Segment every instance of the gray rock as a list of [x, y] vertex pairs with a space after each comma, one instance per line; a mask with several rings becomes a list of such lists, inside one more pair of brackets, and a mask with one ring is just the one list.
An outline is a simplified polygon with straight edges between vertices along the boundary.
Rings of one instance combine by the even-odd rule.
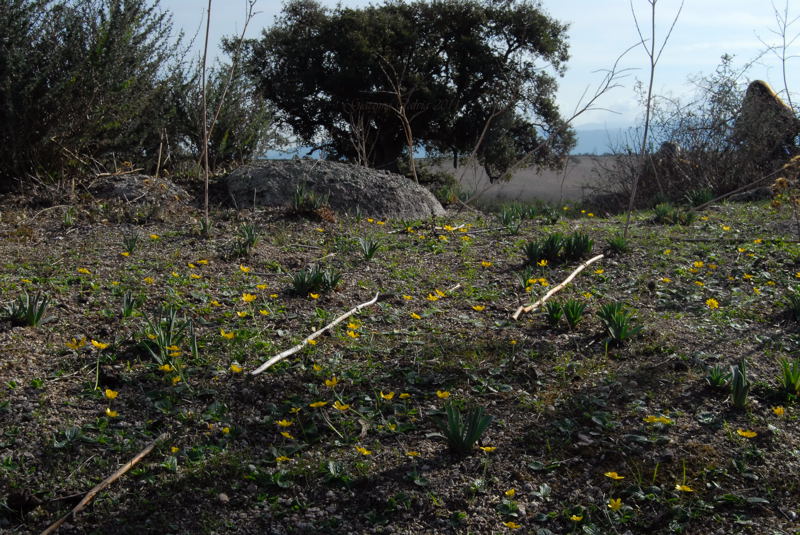
[[308, 190], [321, 195], [327, 195], [329, 207], [337, 213], [353, 215], [358, 214], [379, 218], [393, 218], [418, 219], [444, 215], [444, 209], [435, 197], [425, 188], [400, 175], [356, 165], [318, 160], [265, 160], [242, 166], [224, 178], [230, 199], [240, 208], [256, 206], [288, 206], [298, 186], [302, 185]]

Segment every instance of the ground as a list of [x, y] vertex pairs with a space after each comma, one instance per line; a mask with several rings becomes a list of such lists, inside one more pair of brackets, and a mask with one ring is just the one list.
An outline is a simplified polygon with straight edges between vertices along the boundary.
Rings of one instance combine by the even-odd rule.
[[[153, 451], [60, 528], [60, 533], [579, 533], [800, 534], [798, 487], [800, 480], [800, 406], [780, 383], [781, 359], [796, 359], [800, 335], [785, 299], [800, 281], [800, 249], [788, 211], [765, 204], [721, 204], [702, 212], [687, 226], [654, 224], [652, 211], [634, 214], [626, 253], [609, 247], [624, 218], [588, 213], [576, 205], [522, 208], [497, 215], [450, 211], [446, 218], [424, 221], [383, 221], [368, 217], [322, 221], [294, 217], [282, 210], [252, 211], [212, 210], [209, 234], [200, 233], [201, 211], [185, 206], [165, 215], [147, 206], [123, 206], [87, 199], [47, 208], [10, 196], [0, 206], [0, 306], [39, 292], [50, 299], [44, 321], [36, 327], [0, 314], [0, 531], [36, 534], [67, 512], [92, 488], [165, 432]], [[483, 407], [493, 421], [465, 455], [452, 454], [439, 423], [446, 407]], [[540, 298], [589, 257], [605, 253], [551, 300], [587, 308], [572, 329], [563, 320], [553, 327], [542, 310], [511, 317], [518, 307]], [[578, 259], [533, 263], [526, 258], [525, 245], [556, 232], [589, 234], [594, 245]], [[744, 358], [751, 387], [741, 408], [734, 407], [730, 386], [711, 387], [707, 376], [714, 365], [725, 371]], [[608, 303], [624, 303], [642, 332], [611, 342], [597, 312]], [[251, 371], [377, 293], [380, 299], [260, 375]], [[296, 274], [311, 264], [340, 273], [341, 281], [332, 290], [299, 288]], [[367, 260], [370, 240], [380, 246]]]

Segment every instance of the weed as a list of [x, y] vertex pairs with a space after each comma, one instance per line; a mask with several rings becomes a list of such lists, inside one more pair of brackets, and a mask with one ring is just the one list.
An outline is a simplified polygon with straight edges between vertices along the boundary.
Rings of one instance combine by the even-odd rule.
[[328, 205], [328, 196], [316, 192], [307, 188], [305, 184], [298, 184], [290, 202], [290, 211], [296, 215], [303, 216], [314, 215], [319, 210]]
[[585, 302], [569, 299], [562, 306], [564, 316], [571, 330], [574, 329], [583, 317], [587, 306]]
[[598, 316], [605, 326], [607, 336], [606, 345], [621, 345], [642, 331], [643, 326], [634, 324], [634, 319], [633, 312], [627, 309], [623, 303], [617, 302], [604, 304], [598, 312]]
[[75, 217], [76, 211], [74, 206], [68, 206], [65, 211], [63, 215], [62, 224], [64, 228], [70, 228], [74, 226], [75, 222]]
[[142, 343], [149, 353], [159, 365], [169, 364], [180, 371], [180, 367], [177, 363], [184, 350], [184, 346], [188, 343], [189, 349], [194, 357], [197, 357], [197, 343], [192, 322], [185, 317], [179, 318], [179, 308], [172, 306], [160, 308], [154, 319], [146, 317], [147, 327], [147, 339]]
[[458, 456], [465, 456], [469, 454], [478, 440], [491, 423], [492, 417], [486, 414], [484, 408], [480, 406], [474, 407], [465, 414], [452, 403], [448, 403], [445, 408], [446, 418], [438, 423], [446, 437], [450, 451]]
[[607, 239], [607, 248], [610, 254], [624, 254], [630, 252], [630, 246], [629, 242], [624, 235], [620, 233], [616, 233], [611, 237]]
[[686, 200], [690, 206], [696, 207], [707, 203], [713, 199], [713, 191], [709, 188], [701, 188], [688, 191], [685, 195]]
[[142, 304], [143, 300], [141, 296], [134, 297], [130, 291], [126, 291], [123, 295], [122, 302], [122, 317], [127, 318], [132, 317], [135, 313], [137, 308]]
[[370, 261], [374, 256], [380, 247], [380, 243], [372, 238], [367, 238], [361, 237], [358, 241], [360, 249], [366, 261]]
[[254, 225], [246, 223], [241, 223], [239, 230], [239, 235], [242, 242], [245, 247], [249, 250], [253, 248], [259, 241], [258, 235]]
[[689, 210], [685, 210], [675, 207], [669, 203], [659, 203], [654, 208], [654, 222], [657, 224], [664, 224], [673, 225], [677, 224], [687, 226], [693, 223], [696, 218], [696, 212]]
[[293, 291], [299, 295], [306, 295], [309, 293], [313, 293], [333, 291], [341, 280], [341, 275], [331, 268], [321, 269], [318, 265], [314, 265], [303, 270], [297, 272], [293, 275], [292, 282]]
[[781, 359], [781, 374], [779, 377], [780, 384], [784, 392], [789, 396], [800, 397], [800, 359], [796, 359], [792, 361], [785, 359]]
[[560, 321], [564, 314], [564, 308], [560, 302], [554, 301], [547, 301], [544, 306], [545, 313], [548, 324], [552, 327], [556, 327]]
[[122, 243], [124, 252], [130, 255], [134, 253], [137, 247], [140, 238], [137, 232], [133, 232], [123, 236]]
[[727, 386], [731, 378], [731, 373], [726, 368], [716, 365], [708, 369], [706, 377], [706, 381], [711, 387], [719, 389]]
[[566, 260], [571, 261], [578, 260], [591, 252], [594, 242], [588, 235], [580, 232], [575, 232], [563, 239], [563, 253]]
[[23, 295], [19, 296], [13, 303], [5, 307], [5, 316], [13, 323], [19, 325], [23, 325], [36, 327], [50, 319], [45, 316], [49, 301], [48, 297], [38, 292], [32, 298], [26, 290]]
[[542, 258], [547, 260], [550, 262], [554, 262], [558, 261], [561, 250], [564, 245], [565, 237], [563, 234], [556, 232], [546, 237], [541, 243], [541, 250]]
[[739, 409], [745, 408], [748, 394], [751, 388], [751, 383], [747, 377], [746, 362], [743, 358], [736, 366], [732, 366], [731, 371], [732, 378], [730, 382], [731, 394], [731, 399], [734, 406]]

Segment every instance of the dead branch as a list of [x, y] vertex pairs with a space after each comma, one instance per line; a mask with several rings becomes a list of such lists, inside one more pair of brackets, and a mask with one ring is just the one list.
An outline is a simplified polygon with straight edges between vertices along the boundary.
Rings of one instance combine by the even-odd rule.
[[512, 317], [516, 321], [522, 313], [527, 313], [532, 311], [544, 304], [550, 297], [562, 289], [583, 270], [591, 264], [603, 258], [603, 253], [588, 260], [582, 264], [569, 275], [566, 279], [546, 293], [543, 297], [531, 305], [519, 307]]
[[374, 298], [353, 308], [330, 323], [322, 328], [316, 331], [304, 339], [297, 345], [271, 358], [266, 362], [250, 373], [253, 375], [258, 375], [273, 365], [287, 357], [293, 355], [301, 350], [311, 341], [349, 317], [363, 309], [376, 303], [380, 294], [377, 292]]
[[168, 437], [168, 433], [163, 433], [154, 440], [127, 463], [121, 467], [110, 476], [90, 490], [78, 504], [68, 513], [43, 531], [40, 535], [49, 535], [56, 532], [61, 525], [71, 516], [75, 515], [81, 511], [93, 500], [96, 495], [114, 482], [127, 472], [136, 464], [153, 450], [157, 443], [164, 440]]

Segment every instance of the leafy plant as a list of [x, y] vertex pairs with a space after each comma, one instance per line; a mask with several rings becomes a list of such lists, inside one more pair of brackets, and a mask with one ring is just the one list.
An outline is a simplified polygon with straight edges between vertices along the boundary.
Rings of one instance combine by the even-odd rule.
[[319, 210], [328, 205], [328, 196], [315, 192], [314, 190], [308, 189], [306, 185], [301, 183], [297, 185], [290, 202], [290, 210], [293, 214], [301, 216], [314, 215]]
[[630, 252], [630, 244], [626, 237], [621, 233], [616, 233], [611, 237], [607, 239], [607, 247], [608, 251], [612, 254], [624, 254]]
[[731, 379], [730, 383], [731, 391], [731, 399], [734, 407], [742, 409], [746, 406], [748, 394], [751, 388], [751, 383], [747, 377], [746, 362], [743, 358], [739, 363], [731, 368]]
[[524, 247], [524, 252], [526, 256], [529, 264], [534, 264], [545, 258], [541, 242], [536, 241], [532, 241], [527, 243]]
[[708, 369], [706, 377], [706, 380], [709, 385], [714, 388], [723, 388], [728, 385], [728, 383], [731, 378], [731, 374], [728, 369], [720, 365], [716, 365]]
[[122, 317], [127, 318], [131, 317], [136, 313], [136, 308], [142, 304], [143, 300], [141, 296], [134, 297], [131, 291], [127, 291], [123, 294], [122, 303]]
[[498, 215], [501, 223], [510, 234], [517, 234], [523, 221], [516, 205], [508, 205], [502, 207], [502, 208]]
[[781, 359], [781, 373], [779, 380], [782, 388], [787, 395], [796, 397], [800, 396], [800, 359], [796, 359], [792, 361], [785, 359]]
[[74, 206], [68, 206], [65, 211], [63, 215], [62, 224], [64, 228], [70, 228], [74, 226], [75, 222], [75, 217], [76, 211]]
[[465, 414], [451, 402], [445, 406], [446, 419], [439, 421], [439, 425], [447, 440], [450, 451], [459, 456], [464, 456], [469, 454], [478, 440], [492, 422], [492, 417], [486, 414], [484, 408], [480, 406], [472, 408]]
[[133, 232], [124, 236], [122, 242], [124, 251], [129, 254], [133, 254], [135, 251], [139, 241], [139, 237], [138, 233]]
[[296, 272], [293, 276], [292, 281], [293, 291], [299, 295], [305, 295], [309, 293], [325, 292], [334, 290], [341, 280], [341, 275], [331, 268], [322, 269], [318, 265], [314, 265], [303, 270]]
[[5, 307], [5, 316], [13, 323], [19, 325], [23, 325], [36, 327], [50, 319], [45, 316], [49, 301], [48, 297], [38, 292], [32, 298], [26, 290], [23, 295], [18, 296], [16, 300], [9, 305]]
[[545, 314], [548, 324], [552, 327], [556, 327], [564, 315], [564, 309], [560, 302], [554, 301], [547, 301], [544, 306]]
[[790, 317], [796, 321], [800, 321], [800, 291], [796, 288], [792, 288], [787, 291], [784, 300], [784, 304], [786, 311], [790, 316]]
[[258, 235], [256, 229], [253, 224], [245, 223], [240, 224], [239, 232], [240, 238], [245, 247], [249, 250], [253, 248], [257, 244], [259, 240]]
[[569, 299], [562, 306], [564, 316], [571, 330], [574, 329], [583, 317], [587, 305], [583, 302], [571, 299]]
[[605, 327], [607, 336], [606, 344], [621, 345], [641, 332], [643, 326], [634, 324], [634, 313], [626, 308], [624, 304], [619, 302], [603, 304], [597, 314]]
[[694, 189], [687, 192], [685, 196], [686, 201], [692, 206], [696, 207], [711, 201], [714, 197], [713, 191], [709, 188], [701, 188], [699, 189]]
[[658, 224], [665, 224], [672, 225], [679, 224], [685, 226], [692, 224], [696, 218], [696, 212], [689, 210], [685, 210], [675, 207], [669, 203], [659, 203], [654, 208], [654, 222]]
[[594, 242], [587, 234], [579, 232], [575, 232], [563, 239], [563, 253], [566, 260], [572, 261], [577, 260], [587, 255], [591, 252]]
[[370, 238], [361, 237], [358, 241], [361, 250], [364, 257], [367, 261], [371, 260], [379, 249], [381, 244], [377, 241]]
[[193, 356], [197, 358], [198, 348], [193, 323], [185, 317], [179, 317], [179, 309], [171, 305], [160, 309], [154, 318], [145, 317], [147, 325], [147, 339], [143, 343], [144, 347], [159, 365], [170, 364], [176, 369], [180, 371], [178, 360], [187, 344]]
[[556, 262], [559, 258], [561, 250], [564, 245], [565, 238], [563, 234], [555, 232], [546, 237], [541, 243], [541, 251], [542, 257], [550, 262]]

